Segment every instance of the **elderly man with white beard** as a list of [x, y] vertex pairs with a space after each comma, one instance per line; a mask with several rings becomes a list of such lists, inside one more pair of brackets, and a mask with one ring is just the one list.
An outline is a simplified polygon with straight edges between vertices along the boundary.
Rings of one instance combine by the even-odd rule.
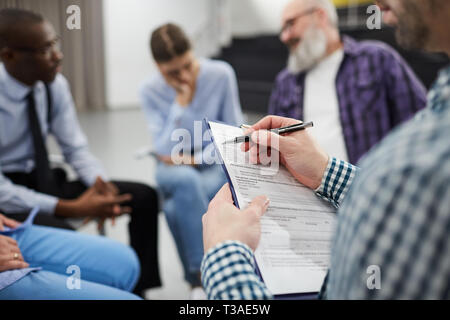
[[347, 36], [340, 36], [338, 28], [338, 18], [336, 9], [330, 0], [292, 0], [285, 8], [282, 15], [282, 28], [279, 39], [291, 50], [287, 66], [277, 77], [269, 105], [269, 114], [309, 121], [314, 121], [315, 126], [311, 133], [329, 154], [354, 164], [397, 125], [409, 119], [426, 104], [426, 90], [400, 55], [387, 45], [377, 41], [364, 41], [358, 42]]

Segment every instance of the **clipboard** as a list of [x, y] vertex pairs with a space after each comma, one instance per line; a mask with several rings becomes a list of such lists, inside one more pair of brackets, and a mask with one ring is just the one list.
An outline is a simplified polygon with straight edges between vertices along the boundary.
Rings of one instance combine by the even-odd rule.
[[[215, 150], [218, 156], [223, 170], [225, 174], [231, 191], [234, 204], [238, 209], [241, 209], [238, 202], [235, 190], [231, 178], [225, 165], [224, 159], [223, 159], [216, 142], [212, 133], [211, 127], [207, 118], [204, 118], [204, 122], [205, 126], [209, 132], [211, 139], [212, 143], [214, 144]], [[309, 293], [298, 293], [286, 294], [274, 295], [275, 300], [317, 300], [320, 292], [311, 292]], [[265, 283], [255, 258], [254, 259], [254, 263], [256, 267], [256, 273], [262, 282]], [[213, 121], [219, 123], [224, 123], [220, 121]]]

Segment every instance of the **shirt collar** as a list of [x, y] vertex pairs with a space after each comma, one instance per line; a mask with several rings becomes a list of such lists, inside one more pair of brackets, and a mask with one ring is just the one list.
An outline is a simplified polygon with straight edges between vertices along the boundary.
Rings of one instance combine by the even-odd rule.
[[439, 72], [439, 78], [438, 83], [444, 86], [450, 86], [450, 65], [449, 65], [443, 69]]
[[357, 55], [358, 53], [359, 46], [357, 41], [350, 37], [345, 35], [342, 35], [341, 38], [342, 38], [344, 54], [348, 55], [353, 56]]
[[428, 95], [428, 102], [430, 105], [432, 110], [437, 112], [445, 110], [450, 110], [450, 65], [440, 71], [438, 78], [430, 91]]
[[13, 100], [20, 101], [24, 99], [30, 92], [33, 88], [22, 83], [10, 75], [5, 68], [4, 64], [0, 64], [0, 83], [4, 88], [5, 94], [9, 96]]

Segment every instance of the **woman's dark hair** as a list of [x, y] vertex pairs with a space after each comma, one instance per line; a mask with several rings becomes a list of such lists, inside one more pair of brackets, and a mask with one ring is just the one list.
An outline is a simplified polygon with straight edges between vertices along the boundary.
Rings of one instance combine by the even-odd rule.
[[189, 40], [183, 30], [178, 26], [172, 23], [168, 23], [159, 27], [152, 33], [150, 41], [150, 47], [153, 57], [157, 63], [163, 63], [171, 61], [174, 58], [180, 56], [184, 54], [191, 49], [191, 44]]

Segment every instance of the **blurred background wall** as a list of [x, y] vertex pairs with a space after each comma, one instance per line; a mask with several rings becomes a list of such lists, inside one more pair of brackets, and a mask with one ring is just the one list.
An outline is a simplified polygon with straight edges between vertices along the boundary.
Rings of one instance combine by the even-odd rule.
[[229, 44], [231, 37], [228, 23], [226, 1], [218, 0], [164, 0], [106, 0], [104, 4], [103, 16], [104, 20], [105, 40], [106, 92], [108, 106], [113, 109], [135, 107], [139, 104], [137, 93], [138, 88], [142, 81], [152, 72], [156, 72], [156, 68], [151, 60], [149, 48], [149, 40], [151, 32], [160, 25], [169, 21], [179, 24], [193, 40], [197, 56], [211, 56], [219, 53], [222, 46]]
[[[54, 26], [57, 32], [61, 37], [62, 50], [65, 56], [63, 63], [63, 73], [69, 80], [78, 110], [98, 110], [106, 108], [105, 95], [105, 80], [103, 40], [103, 1], [91, 0], [0, 0], [0, 8], [13, 7], [27, 9], [43, 14]], [[65, 10], [71, 5], [78, 5], [81, 10], [81, 30], [69, 30], [66, 26], [66, 22], [68, 15]]]

